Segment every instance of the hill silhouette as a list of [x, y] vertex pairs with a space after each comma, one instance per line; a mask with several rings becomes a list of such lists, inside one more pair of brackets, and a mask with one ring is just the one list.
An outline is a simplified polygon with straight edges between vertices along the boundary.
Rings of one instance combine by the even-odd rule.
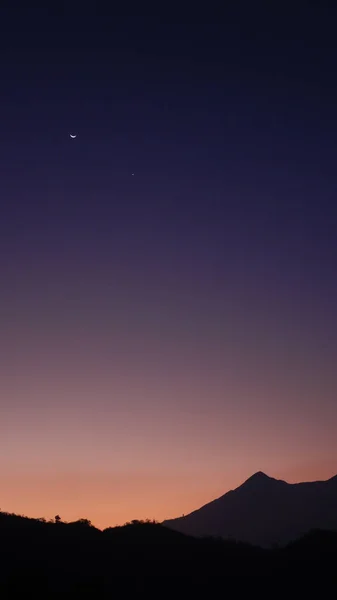
[[315, 574], [323, 573], [328, 576], [334, 574], [337, 555], [337, 532], [315, 531], [284, 548], [268, 550], [237, 542], [208, 538], [194, 538], [172, 530], [160, 524], [149, 521], [134, 521], [123, 526], [108, 528], [102, 531], [91, 525], [90, 521], [83, 519], [73, 523], [63, 523], [61, 519], [51, 522], [0, 512], [0, 590], [1, 598], [13, 597], [17, 594], [38, 594], [48, 598], [53, 594], [71, 593], [73, 597], [81, 597], [84, 592], [99, 594], [116, 591], [116, 577], [127, 577], [139, 583], [158, 577], [183, 577], [192, 583], [207, 582], [209, 577], [258, 576], [274, 576], [306, 572], [314, 566]]
[[337, 530], [337, 475], [326, 481], [321, 481], [290, 484], [282, 480], [273, 479], [260, 471], [249, 478], [239, 487], [183, 517], [164, 521], [164, 525], [174, 530], [193, 536], [219, 536], [226, 539], [234, 539], [268, 548], [277, 545], [284, 545], [314, 529]]

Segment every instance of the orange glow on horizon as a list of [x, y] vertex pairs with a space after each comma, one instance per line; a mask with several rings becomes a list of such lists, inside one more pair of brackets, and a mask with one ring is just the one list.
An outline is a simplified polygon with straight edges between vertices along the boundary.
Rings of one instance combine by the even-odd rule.
[[[43, 517], [49, 520], [59, 513], [63, 521], [72, 521], [82, 518], [88, 518], [96, 527], [103, 529], [110, 526], [121, 525], [133, 519], [154, 519], [158, 521], [187, 514], [220, 496], [239, 485], [254, 472], [246, 474], [243, 478], [232, 477], [226, 480], [214, 475], [198, 480], [186, 475], [177, 477], [136, 474], [125, 476], [110, 477], [102, 475], [69, 474], [55, 477], [21, 474], [5, 476], [2, 482], [2, 501], [1, 510], [36, 518]], [[304, 465], [298, 469], [298, 477], [291, 476], [291, 470], [288, 479], [283, 472], [266, 474], [292, 483], [327, 479], [336, 474], [331, 465], [323, 465], [314, 472]]]

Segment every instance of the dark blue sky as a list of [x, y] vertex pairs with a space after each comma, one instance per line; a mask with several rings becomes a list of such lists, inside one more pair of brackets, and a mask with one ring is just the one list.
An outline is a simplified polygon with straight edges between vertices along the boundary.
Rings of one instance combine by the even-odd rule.
[[[336, 120], [337, 88], [336, 10], [324, 6], [301, 10], [272, 7], [259, 11], [242, 3], [228, 13], [120, 17], [83, 8], [52, 11], [7, 4], [0, 9], [0, 268], [2, 285], [0, 335], [6, 356], [0, 400], [7, 430], [31, 444], [30, 467], [42, 478], [38, 456], [50, 453], [59, 471], [82, 468], [92, 419], [97, 407], [96, 441], [103, 438], [107, 423], [119, 433], [125, 415], [131, 426], [124, 438], [143, 462], [129, 462], [139, 478], [145, 463], [157, 483], [184, 468], [189, 473], [202, 461], [200, 481], [214, 489], [220, 471], [233, 486], [254, 469], [289, 478], [330, 474], [331, 456], [327, 441], [337, 422], [335, 405], [337, 220]], [[56, 432], [47, 449], [39, 432], [52, 427], [54, 411], [69, 424], [69, 445], [77, 439], [80, 454], [63, 460]], [[20, 465], [20, 447], [3, 441], [11, 465]], [[110, 469], [129, 469], [128, 456], [120, 449], [120, 463], [108, 462]], [[92, 472], [101, 469], [111, 448], [93, 460]], [[147, 446], [149, 421], [159, 462], [156, 467], [152, 446]], [[169, 500], [159, 506], [164, 518], [176, 509]], [[80, 431], [72, 429], [79, 409], [82, 415]], [[190, 503], [199, 502], [198, 490], [190, 489]], [[214, 469], [212, 483], [208, 478], [210, 463]], [[295, 452], [299, 457], [295, 467], [290, 459]], [[312, 435], [317, 435], [317, 448], [312, 447]], [[181, 425], [188, 416], [187, 432]], [[228, 452], [234, 455], [229, 468]]]
[[[118, 213], [118, 218], [147, 219], [160, 219], [165, 228], [173, 219], [186, 233], [186, 220], [203, 225], [207, 219], [221, 227], [224, 220], [245, 223], [248, 229], [281, 230], [285, 224], [292, 231], [302, 224], [302, 233], [311, 237], [310, 224], [319, 225], [333, 210], [336, 187], [335, 172], [336, 104], [334, 16], [325, 10], [306, 12], [300, 15], [269, 13], [232, 15], [216, 25], [199, 23], [167, 24], [164, 18], [129, 18], [92, 16], [89, 10], [57, 18], [46, 11], [38, 10], [2, 21], [2, 91], [1, 155], [2, 185], [16, 196], [12, 205], [40, 218], [62, 218], [64, 211], [78, 214], [79, 204], [83, 222], [91, 219], [91, 198], [99, 194], [98, 208]], [[78, 132], [76, 144], [69, 145], [68, 131]], [[135, 185], [142, 202], [135, 197]], [[26, 190], [33, 197], [27, 203]], [[120, 199], [112, 202], [115, 193]], [[129, 179], [134, 171], [136, 180]]]

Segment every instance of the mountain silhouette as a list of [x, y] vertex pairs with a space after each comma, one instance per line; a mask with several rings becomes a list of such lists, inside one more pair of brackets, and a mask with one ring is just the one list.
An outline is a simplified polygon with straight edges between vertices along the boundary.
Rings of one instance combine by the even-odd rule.
[[[176, 585], [176, 577], [183, 578], [191, 585], [205, 583], [209, 591], [209, 583], [213, 578], [271, 576], [281, 579], [289, 576], [300, 577], [306, 581], [310, 576], [328, 579], [335, 577], [337, 558], [337, 531], [314, 530], [283, 548], [268, 549], [230, 540], [187, 536], [155, 522], [134, 520], [122, 526], [108, 528], [102, 531], [94, 527], [88, 519], [81, 519], [75, 522], [65, 523], [58, 514], [53, 521], [0, 512], [0, 598], [26, 597], [51, 598], [62, 597], [66, 589], [70, 598], [111, 597], [120, 589], [120, 582], [135, 580], [138, 590], [151, 581], [155, 582], [156, 590], [161, 576], [165, 586], [172, 577]], [[245, 490], [255, 491], [259, 486], [279, 485], [277, 480], [259, 476], [247, 480]]]
[[319, 481], [290, 484], [282, 480], [275, 479], [259, 471], [237, 488], [183, 517], [164, 521], [162, 525], [185, 534], [198, 537], [211, 536], [237, 540], [267, 548], [275, 546], [283, 546], [313, 530], [323, 529], [337, 531], [337, 475], [326, 481]]

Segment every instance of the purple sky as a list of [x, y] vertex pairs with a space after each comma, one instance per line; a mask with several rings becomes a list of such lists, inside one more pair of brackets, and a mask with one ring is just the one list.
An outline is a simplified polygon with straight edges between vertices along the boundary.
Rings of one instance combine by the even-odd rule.
[[304, 14], [233, 14], [174, 25], [168, 17], [132, 18], [85, 13], [58, 15], [1, 9], [0, 184], [0, 441], [1, 509], [37, 516], [87, 517], [100, 527], [134, 518], [168, 518], [184, 514], [230, 489], [258, 470], [292, 481], [327, 478], [337, 473], [336, 286], [337, 246], [336, 105], [336, 12], [320, 9]]

